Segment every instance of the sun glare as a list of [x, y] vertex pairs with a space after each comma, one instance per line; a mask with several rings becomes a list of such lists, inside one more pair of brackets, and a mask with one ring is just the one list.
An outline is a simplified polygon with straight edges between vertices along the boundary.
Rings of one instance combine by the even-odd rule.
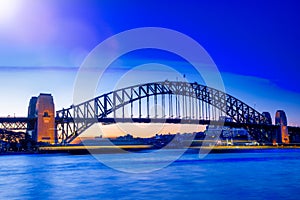
[[18, 0], [0, 0], [0, 24], [6, 23], [10, 23], [9, 22], [16, 14], [20, 5], [20, 1]]

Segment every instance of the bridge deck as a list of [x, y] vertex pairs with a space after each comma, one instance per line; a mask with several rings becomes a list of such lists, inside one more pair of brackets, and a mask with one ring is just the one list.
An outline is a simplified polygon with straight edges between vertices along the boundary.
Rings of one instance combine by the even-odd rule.
[[15, 122], [27, 122], [33, 119], [26, 117], [0, 117], [0, 123], [6, 122], [10, 123]]

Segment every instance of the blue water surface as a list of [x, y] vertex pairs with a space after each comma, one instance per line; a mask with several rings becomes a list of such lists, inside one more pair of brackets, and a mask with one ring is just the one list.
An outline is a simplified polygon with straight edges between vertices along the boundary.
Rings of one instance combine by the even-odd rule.
[[[187, 153], [167, 167], [150, 173], [126, 173], [109, 168], [90, 155], [45, 154], [27, 155], [0, 155], [0, 199], [160, 199], [279, 199], [300, 199], [300, 150], [274, 150], [269, 151], [250, 153], [233, 153], [211, 154], [200, 160], [197, 153]], [[123, 158], [135, 156], [134, 154], [123, 154], [118, 156]], [[112, 159], [116, 159], [116, 155], [108, 154]]]

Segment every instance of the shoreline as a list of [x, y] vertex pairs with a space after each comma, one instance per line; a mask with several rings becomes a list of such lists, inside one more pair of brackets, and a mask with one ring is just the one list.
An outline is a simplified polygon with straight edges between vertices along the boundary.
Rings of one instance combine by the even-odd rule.
[[[23, 155], [46, 154], [62, 154], [60, 153], [73, 155], [96, 154], [107, 154], [126, 153], [152, 151], [159, 150], [153, 148], [149, 145], [123, 145], [121, 146], [51, 146], [39, 147], [38, 151], [12, 152], [0, 152], [0, 156], [3, 155]], [[295, 150], [300, 149], [300, 146], [294, 146], [288, 145], [290, 146], [220, 146], [208, 147], [210, 146], [204, 147], [198, 146], [190, 147], [186, 149], [186, 153], [199, 153], [200, 150], [204, 152], [215, 153], [250, 153], [254, 152], [256, 153], [269, 151], [276, 150]], [[166, 148], [166, 150], [175, 150], [180, 148]]]

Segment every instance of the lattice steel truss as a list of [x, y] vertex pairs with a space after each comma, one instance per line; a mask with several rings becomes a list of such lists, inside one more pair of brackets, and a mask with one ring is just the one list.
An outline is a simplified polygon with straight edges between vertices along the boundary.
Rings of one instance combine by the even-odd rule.
[[218, 121], [221, 115], [232, 119], [235, 123], [251, 125], [266, 125], [270, 123], [266, 117], [248, 105], [236, 98], [219, 90], [196, 83], [179, 82], [171, 81], [142, 84], [115, 90], [79, 104], [70, 106], [70, 108], [57, 111], [56, 119], [58, 134], [58, 140], [63, 143], [69, 143], [91, 126], [98, 122], [108, 123], [125, 122], [136, 122], [153, 123], [157, 122], [176, 123], [185, 123], [208, 124], [213, 121]]
[[0, 118], [0, 129], [11, 130], [27, 130], [27, 127], [28, 123], [33, 121], [37, 119], [31, 119], [24, 117], [12, 117], [10, 118]]

